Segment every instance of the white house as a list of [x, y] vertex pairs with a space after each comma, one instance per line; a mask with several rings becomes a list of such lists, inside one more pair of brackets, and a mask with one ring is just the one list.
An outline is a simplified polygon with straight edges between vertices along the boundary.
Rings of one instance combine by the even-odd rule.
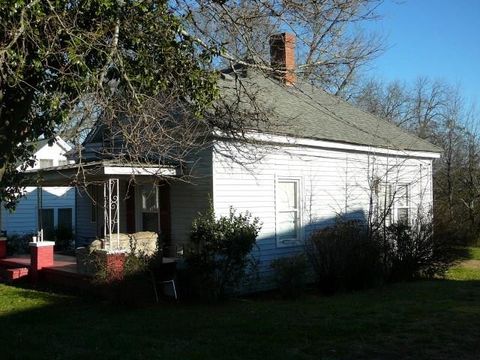
[[[14, 212], [11, 212], [0, 206], [1, 230], [6, 231], [7, 235], [17, 235], [36, 234], [38, 226], [39, 217], [41, 217], [45, 234], [45, 238], [49, 238], [53, 239], [55, 228], [62, 227], [68, 231], [74, 231], [75, 225], [75, 191], [74, 187], [61, 186], [57, 187], [45, 187], [38, 189], [35, 187], [25, 187], [25, 195], [18, 203]], [[35, 143], [36, 150], [34, 155], [36, 160], [35, 165], [28, 169], [44, 169], [67, 165], [72, 162], [68, 160], [65, 155], [71, 148], [68, 144], [59, 137], [57, 137], [55, 142], [50, 146], [47, 140], [40, 140]]]
[[[159, 231], [167, 244], [178, 248], [188, 243], [192, 220], [212, 202], [217, 216], [228, 214], [231, 205], [240, 212], [248, 211], [261, 219], [262, 227], [257, 243], [261, 278], [268, 279], [271, 260], [301, 251], [305, 241], [315, 229], [332, 224], [337, 216], [367, 221], [374, 216], [385, 215], [385, 222], [412, 221], [418, 212], [427, 212], [432, 207], [432, 161], [440, 156], [441, 149], [403, 130], [391, 123], [373, 116], [307, 83], [296, 80], [294, 73], [294, 38], [288, 34], [281, 34], [272, 41], [272, 59], [285, 70], [282, 78], [269, 76], [249, 68], [239, 67], [223, 72], [219, 84], [226, 99], [242, 81], [242, 88], [254, 87], [257, 99], [270, 110], [270, 127], [248, 131], [246, 137], [256, 141], [254, 146], [241, 141], [235, 143], [218, 133], [213, 136], [211, 142], [193, 155], [187, 172], [194, 174], [193, 182], [176, 181], [181, 169], [173, 164], [162, 167], [121, 164], [102, 158], [100, 150], [104, 141], [101, 129], [95, 129], [84, 143], [82, 173], [89, 185], [78, 190], [76, 198], [77, 228], [77, 245], [83, 244], [118, 231], [128, 233], [145, 230]], [[76, 175], [80, 164], [38, 172], [45, 184], [58, 185], [77, 180]], [[154, 176], [160, 171], [167, 181], [153, 186]], [[259, 155], [253, 162], [250, 154]], [[385, 203], [391, 204], [385, 212]], [[236, 91], [236, 95], [247, 96]]]

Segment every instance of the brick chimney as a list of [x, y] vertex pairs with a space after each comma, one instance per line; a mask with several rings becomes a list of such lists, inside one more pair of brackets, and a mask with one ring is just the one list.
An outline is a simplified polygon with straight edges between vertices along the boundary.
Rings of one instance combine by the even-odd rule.
[[281, 33], [270, 36], [270, 48], [271, 62], [272, 66], [276, 72], [276, 76], [284, 82], [288, 86], [292, 86], [296, 84], [295, 65], [295, 35], [288, 33]]

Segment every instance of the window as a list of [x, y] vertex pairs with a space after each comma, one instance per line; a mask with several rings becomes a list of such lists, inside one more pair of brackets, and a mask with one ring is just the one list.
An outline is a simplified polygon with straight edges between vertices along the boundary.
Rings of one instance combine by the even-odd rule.
[[394, 223], [403, 222], [408, 223], [410, 219], [410, 210], [409, 205], [410, 201], [409, 186], [406, 184], [400, 184], [395, 187], [391, 184], [382, 184], [378, 192], [378, 214], [380, 221], [384, 220], [386, 225], [390, 225], [393, 221]]
[[298, 244], [300, 240], [300, 221], [301, 217], [300, 208], [300, 181], [297, 179], [278, 179], [276, 188], [277, 206], [277, 227], [276, 231], [277, 237], [277, 246], [289, 246]]
[[397, 191], [395, 195], [395, 218], [396, 222], [402, 222], [408, 224], [409, 220], [409, 189], [408, 185], [397, 185]]
[[51, 159], [40, 159], [39, 161], [39, 165], [41, 169], [51, 167], [53, 167], [53, 160]]
[[58, 165], [61, 166], [68, 165], [68, 160], [58, 160]]
[[141, 194], [142, 206], [142, 231], [149, 231], [158, 232], [158, 216], [159, 218], [158, 211], [159, 207], [158, 194], [158, 190], [156, 186], [152, 185], [143, 185]]
[[72, 208], [59, 208], [58, 211], [58, 228], [63, 230], [64, 231], [68, 232], [72, 232]]
[[145, 212], [156, 212], [158, 209], [158, 198], [156, 189], [157, 188], [152, 185], [144, 185], [142, 188], [142, 210]]
[[377, 215], [380, 222], [385, 222], [385, 225], [390, 225], [392, 222], [392, 185], [388, 184], [381, 184], [378, 193], [378, 213]]
[[53, 241], [55, 236], [54, 225], [54, 209], [53, 209], [41, 208], [43, 209], [39, 209], [39, 217], [38, 222], [40, 230], [41, 229], [43, 229], [43, 238], [44, 240]]

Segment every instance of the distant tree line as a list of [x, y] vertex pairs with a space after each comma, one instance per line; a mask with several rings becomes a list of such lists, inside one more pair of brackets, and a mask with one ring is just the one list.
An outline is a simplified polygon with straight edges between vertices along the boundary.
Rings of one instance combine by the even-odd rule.
[[480, 142], [478, 127], [479, 115], [474, 105], [464, 97], [460, 88], [439, 80], [434, 80], [420, 76], [413, 84], [406, 84], [399, 81], [387, 82], [371, 79], [364, 82], [349, 93], [348, 100], [369, 112], [393, 122], [442, 148], [443, 152], [442, 157], [434, 162], [434, 210], [435, 234], [456, 243], [473, 244], [479, 242], [480, 218]]

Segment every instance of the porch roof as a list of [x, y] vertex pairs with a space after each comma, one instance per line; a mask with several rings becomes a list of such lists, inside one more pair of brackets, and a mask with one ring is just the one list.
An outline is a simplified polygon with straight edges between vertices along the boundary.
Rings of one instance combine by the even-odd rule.
[[178, 177], [178, 167], [171, 165], [131, 164], [120, 163], [112, 161], [93, 161], [95, 162], [79, 163], [25, 171], [24, 176], [27, 186], [73, 186], [98, 181], [103, 181], [109, 178], [128, 179], [138, 176], [146, 180], [156, 177]]

